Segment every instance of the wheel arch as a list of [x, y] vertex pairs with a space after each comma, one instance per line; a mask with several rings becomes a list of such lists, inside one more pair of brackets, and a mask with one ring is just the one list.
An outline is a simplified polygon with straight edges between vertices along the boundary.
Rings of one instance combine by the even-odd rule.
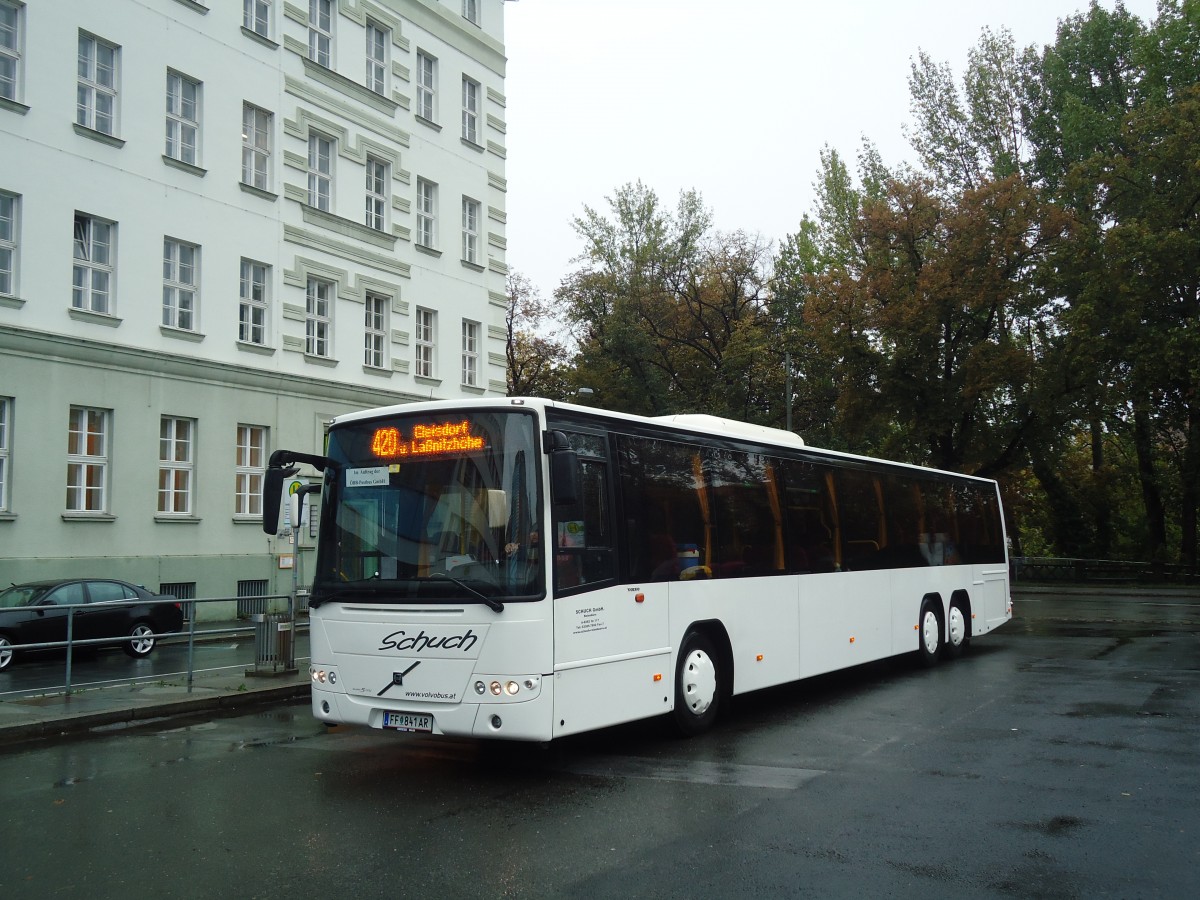
[[946, 606], [942, 599], [941, 593], [937, 591], [931, 591], [923, 595], [919, 608], [919, 616], [928, 604], [933, 607], [944, 632], [946, 620]]

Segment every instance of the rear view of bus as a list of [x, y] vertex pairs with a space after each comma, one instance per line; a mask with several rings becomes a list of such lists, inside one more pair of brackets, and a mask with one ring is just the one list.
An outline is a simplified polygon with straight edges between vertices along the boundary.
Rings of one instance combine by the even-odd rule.
[[314, 714], [323, 721], [415, 732], [536, 740], [551, 738], [552, 698], [541, 673], [552, 671], [552, 624], [546, 599], [543, 557], [542, 441], [535, 411], [520, 406], [422, 414], [407, 407], [340, 418], [329, 430], [327, 457], [286, 454], [284, 459], [313, 463], [325, 471], [321, 537], [309, 606]]

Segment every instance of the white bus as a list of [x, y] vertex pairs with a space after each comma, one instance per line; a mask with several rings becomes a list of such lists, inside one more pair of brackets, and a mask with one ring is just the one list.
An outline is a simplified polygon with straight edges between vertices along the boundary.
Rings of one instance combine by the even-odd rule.
[[909, 652], [933, 665], [1011, 618], [1006, 538], [996, 482], [811, 448], [789, 432], [704, 416], [645, 418], [531, 398], [409, 404], [340, 416], [329, 426], [326, 456], [277, 450], [265, 478], [264, 529], [275, 533], [281, 481], [302, 462], [325, 472], [316, 568], [309, 601], [313, 712], [319, 720], [411, 732], [539, 741], [668, 713], [685, 735], [705, 731], [734, 695]]

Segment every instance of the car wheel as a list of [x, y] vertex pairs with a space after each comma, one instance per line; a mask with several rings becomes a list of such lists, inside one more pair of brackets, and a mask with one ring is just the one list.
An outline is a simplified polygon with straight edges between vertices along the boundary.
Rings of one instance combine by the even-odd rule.
[[152, 627], [147, 622], [138, 622], [133, 625], [128, 633], [130, 639], [123, 645], [126, 653], [135, 658], [142, 658], [148, 656], [154, 649], [156, 641]]
[[694, 631], [686, 634], [679, 653], [675, 683], [675, 701], [673, 715], [678, 730], [685, 736], [697, 735], [709, 729], [715, 722], [720, 704], [720, 686], [721, 682], [718, 659], [711, 642], [704, 634]]
[[0, 634], [0, 671], [5, 671], [10, 668], [15, 658], [15, 654], [11, 640], [6, 635]]
[[919, 656], [924, 666], [932, 667], [938, 662], [942, 646], [942, 629], [941, 620], [938, 614], [937, 601], [931, 599], [922, 604], [919, 624]]

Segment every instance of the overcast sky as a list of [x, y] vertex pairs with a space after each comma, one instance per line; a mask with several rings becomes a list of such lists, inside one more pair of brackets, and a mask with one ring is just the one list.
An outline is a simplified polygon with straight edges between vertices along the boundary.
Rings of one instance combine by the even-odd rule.
[[[605, 199], [621, 185], [641, 179], [673, 210], [680, 189], [698, 189], [721, 230], [757, 232], [778, 244], [811, 208], [821, 146], [829, 144], [852, 163], [865, 134], [878, 146], [888, 167], [915, 159], [901, 129], [909, 119], [908, 78], [911, 63], [921, 48], [962, 76], [968, 54], [984, 27], [1010, 29], [1018, 45], [1053, 43], [1058, 20], [1086, 9], [1088, 0], [746, 0], [523, 0], [505, 3], [507, 195], [507, 261], [549, 297], [583, 247], [570, 226], [585, 204], [608, 212]], [[1155, 15], [1155, 0], [1126, 0], [1126, 8], [1148, 22]], [[1115, 0], [1100, 0], [1110, 10]]]

